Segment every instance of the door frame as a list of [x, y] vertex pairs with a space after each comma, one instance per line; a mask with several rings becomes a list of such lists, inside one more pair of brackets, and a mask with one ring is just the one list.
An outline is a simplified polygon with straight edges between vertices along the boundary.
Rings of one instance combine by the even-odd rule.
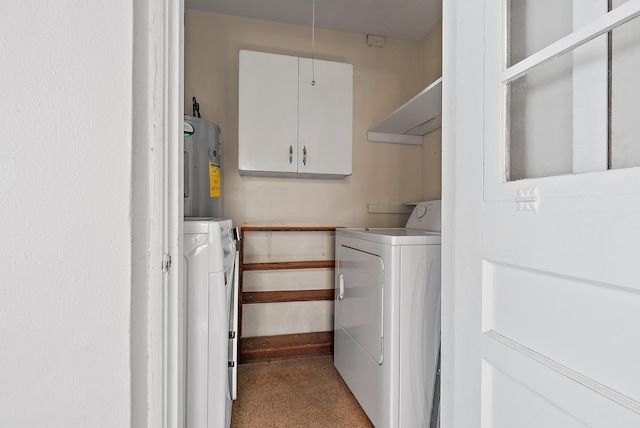
[[481, 307], [477, 304], [482, 298], [481, 285], [482, 273], [481, 253], [482, 245], [483, 168], [483, 151], [484, 117], [480, 113], [484, 108], [484, 74], [477, 72], [477, 64], [484, 64], [484, 1], [453, 0], [443, 2], [443, 94], [442, 153], [442, 294], [441, 426], [449, 427], [472, 427], [481, 425], [480, 397], [481, 393]]
[[182, 220], [183, 214], [182, 193], [182, 157], [184, 21], [184, 0], [140, 0], [133, 4], [132, 38], [133, 42], [132, 97], [132, 210], [131, 214], [132, 236], [132, 270], [130, 354], [131, 380], [131, 426], [174, 428], [184, 427], [184, 306], [182, 280]]

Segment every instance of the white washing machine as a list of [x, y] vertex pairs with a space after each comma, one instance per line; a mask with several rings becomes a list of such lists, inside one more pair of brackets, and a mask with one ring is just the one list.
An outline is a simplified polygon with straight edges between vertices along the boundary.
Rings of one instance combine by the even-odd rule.
[[376, 428], [394, 428], [429, 427], [434, 393], [440, 341], [440, 304], [441, 270], [440, 201], [428, 201], [417, 204], [405, 228], [385, 229], [364, 229], [336, 228], [336, 242], [334, 350], [334, 362], [335, 366]]
[[226, 428], [230, 426], [232, 402], [236, 394], [237, 346], [237, 315], [236, 311], [238, 295], [237, 285], [238, 255], [236, 248], [237, 231], [229, 219], [186, 218], [184, 222], [184, 282], [186, 289], [186, 315], [187, 323], [186, 346], [186, 428]]

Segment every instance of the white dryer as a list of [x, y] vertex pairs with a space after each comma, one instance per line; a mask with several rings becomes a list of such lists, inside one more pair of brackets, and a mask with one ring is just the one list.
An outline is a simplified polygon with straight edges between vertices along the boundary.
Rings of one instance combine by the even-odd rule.
[[440, 304], [441, 268], [440, 201], [428, 201], [417, 204], [405, 228], [385, 229], [364, 229], [336, 228], [336, 242], [334, 350], [334, 362], [335, 366], [376, 428], [396, 428], [429, 427], [437, 366], [440, 338]]

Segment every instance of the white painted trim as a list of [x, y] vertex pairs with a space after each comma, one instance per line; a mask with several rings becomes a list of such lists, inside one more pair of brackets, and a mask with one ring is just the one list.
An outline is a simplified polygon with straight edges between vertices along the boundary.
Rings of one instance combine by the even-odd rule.
[[483, 194], [483, 138], [484, 132], [483, 101], [484, 75], [479, 71], [484, 63], [484, 35], [483, 30], [484, 2], [473, 0], [451, 0], [443, 3], [443, 122], [442, 131], [443, 169], [442, 190], [443, 212], [442, 221], [443, 251], [442, 278], [442, 411], [441, 425], [448, 427], [479, 427], [482, 421], [481, 402], [481, 313], [481, 288], [477, 286], [482, 277], [481, 242]]
[[455, 82], [456, 64], [456, 1], [443, 1], [442, 50], [442, 171], [442, 267], [441, 315], [441, 379], [440, 420], [443, 427], [456, 427], [455, 398], [456, 371], [455, 364], [455, 291], [453, 286], [455, 279], [455, 222], [449, 220], [454, 218], [455, 206], [455, 176], [456, 134], [455, 130], [456, 116], [455, 112], [456, 106], [455, 102], [456, 96]]
[[182, 140], [183, 120], [184, 14], [184, 0], [175, 1], [164, 0], [164, 20], [163, 61], [162, 65], [164, 77], [163, 82], [163, 151], [165, 155], [163, 161], [163, 189], [164, 205], [163, 244], [164, 252], [170, 254], [173, 264], [163, 281], [164, 307], [163, 319], [164, 361], [163, 375], [164, 415], [163, 428], [177, 428], [185, 426], [185, 333], [184, 310], [184, 290], [182, 282], [182, 227], [183, 209]]
[[[181, 156], [183, 103], [183, 30], [184, 0], [142, 0], [134, 3], [133, 116], [132, 272], [131, 368], [132, 372], [132, 427], [184, 427], [184, 365], [183, 352], [181, 280], [182, 190]], [[171, 254], [172, 266], [168, 274], [163, 271], [163, 256]]]
[[164, 101], [162, 94], [162, 74], [158, 72], [157, 62], [162, 60], [157, 52], [162, 50], [164, 29], [162, 20], [155, 18], [163, 14], [163, 0], [141, 0], [134, 3], [133, 42], [133, 129], [132, 214], [132, 280], [131, 325], [132, 427], [162, 427], [164, 402], [163, 385], [163, 281], [162, 267], [163, 241], [163, 166], [162, 105]]

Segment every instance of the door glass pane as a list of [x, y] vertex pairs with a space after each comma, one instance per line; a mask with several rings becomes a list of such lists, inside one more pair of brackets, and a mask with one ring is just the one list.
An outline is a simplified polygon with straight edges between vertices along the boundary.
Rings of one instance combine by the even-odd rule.
[[506, 155], [505, 180], [514, 180], [640, 166], [640, 81], [637, 77], [640, 64], [640, 19], [636, 18], [562, 56], [534, 69], [506, 84]]
[[607, 169], [607, 35], [605, 34], [546, 64], [531, 71], [507, 84], [507, 144], [509, 164], [507, 168], [507, 180], [514, 180]]
[[506, 66], [511, 66], [605, 14], [610, 10], [627, 2], [627, 0], [507, 0], [508, 13], [507, 32], [508, 36], [507, 57]]
[[637, 18], [613, 30], [611, 40], [612, 49], [611, 68], [611, 142], [610, 165], [612, 169], [640, 166], [640, 27], [640, 19]]

